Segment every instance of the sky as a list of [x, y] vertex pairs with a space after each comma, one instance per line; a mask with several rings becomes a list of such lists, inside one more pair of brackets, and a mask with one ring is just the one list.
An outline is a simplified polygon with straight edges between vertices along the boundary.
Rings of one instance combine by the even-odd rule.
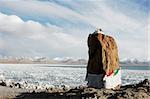
[[149, 4], [150, 4], [149, 0], [0, 0], [0, 56], [11, 56], [15, 57], [24, 56], [28, 57], [43, 56], [52, 58], [59, 57], [64, 57], [83, 58], [87, 59], [88, 55], [87, 38], [89, 34], [94, 32], [98, 28], [102, 28], [106, 35], [114, 37], [118, 45], [119, 55], [120, 59], [127, 58], [134, 59], [132, 58], [141, 59], [150, 59], [150, 52], [147, 51], [150, 50], [149, 42], [150, 42], [150, 38], [147, 31], [150, 31], [150, 27]]

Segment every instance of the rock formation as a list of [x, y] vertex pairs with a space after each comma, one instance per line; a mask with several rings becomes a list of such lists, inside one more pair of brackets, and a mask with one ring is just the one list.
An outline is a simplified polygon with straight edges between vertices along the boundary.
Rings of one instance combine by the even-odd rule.
[[[103, 89], [99, 89], [83, 87], [78, 87], [70, 89], [67, 89], [63, 90], [59, 88], [52, 88], [48, 89], [44, 92], [37, 92], [35, 91], [31, 92], [23, 93], [15, 97], [18, 99], [31, 99], [36, 98], [40, 99], [41, 98], [58, 99], [90, 99], [150, 99], [150, 81], [148, 79], [144, 79], [146, 80], [139, 82], [141, 83], [129, 85], [123, 86], [119, 89], [121, 90], [117, 90]], [[8, 92], [7, 94], [13, 94], [9, 92]]]
[[113, 37], [103, 34], [99, 32], [94, 32], [94, 33], [89, 35], [88, 39], [89, 55], [89, 59], [87, 68], [87, 72], [90, 73], [96, 74], [111, 73], [116, 69], [119, 69], [119, 61], [117, 45]]

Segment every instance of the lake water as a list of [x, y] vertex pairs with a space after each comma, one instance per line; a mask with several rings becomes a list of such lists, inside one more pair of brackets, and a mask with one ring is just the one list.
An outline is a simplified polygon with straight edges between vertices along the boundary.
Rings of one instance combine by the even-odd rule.
[[[38, 85], [48, 85], [57, 86], [62, 85], [75, 86], [86, 85], [87, 82], [85, 82], [86, 70], [86, 66], [82, 65], [65, 65], [47, 64], [0, 64], [0, 75], [5, 75], [3, 76], [7, 79], [10, 79], [16, 82], [21, 82], [25, 81], [31, 84]], [[124, 85], [128, 84], [137, 83], [145, 79], [150, 79], [150, 67], [148, 66], [129, 66], [125, 67], [122, 67], [122, 84]]]
[[150, 66], [122, 66], [122, 69], [133, 70], [150, 70]]

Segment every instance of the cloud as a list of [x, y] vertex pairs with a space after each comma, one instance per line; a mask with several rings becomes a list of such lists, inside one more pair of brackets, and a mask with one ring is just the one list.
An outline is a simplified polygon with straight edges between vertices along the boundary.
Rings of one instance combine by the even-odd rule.
[[[148, 60], [150, 60], [150, 35], [149, 33], [147, 38], [148, 38]], [[146, 29], [148, 32], [150, 31], [150, 18], [149, 20], [149, 24]]]
[[32, 38], [32, 37], [36, 39], [44, 38], [44, 36], [46, 36], [48, 32], [53, 33], [61, 31], [61, 29], [60, 28], [53, 25], [48, 24], [47, 26], [44, 26], [37, 22], [32, 21], [30, 20], [26, 22], [25, 22], [17, 16], [15, 15], [10, 15], [10, 16], [0, 13], [0, 22], [1, 20], [0, 28], [1, 32], [6, 33], [13, 33], [13, 35], [25, 37]]
[[[64, 19], [68, 19], [70, 22], [72, 18], [73, 17], [77, 17], [73, 20], [72, 21], [73, 22], [78, 21], [79, 18], [79, 20], [81, 19], [85, 20], [84, 19], [80, 14], [76, 13], [75, 12], [70, 10], [70, 9], [64, 7], [56, 4], [54, 3], [45, 3], [33, 1], [17, 1], [17, 3], [15, 2], [11, 2], [12, 1], [8, 2], [1, 2], [1, 6], [8, 7], [14, 10], [14, 11], [19, 13], [22, 14], [26, 13], [27, 14], [37, 16], [35, 15], [40, 16], [45, 16], [49, 18], [53, 18], [55, 17]], [[18, 5], [19, 2], [22, 5]]]
[[3, 49], [4, 47], [4, 43], [2, 39], [0, 39], [0, 49]]
[[[131, 30], [138, 29], [136, 28], [140, 27], [141, 23], [142, 20], [138, 21], [133, 18], [126, 15], [120, 11], [113, 10], [112, 6], [109, 7], [107, 3], [103, 0], [98, 1], [98, 2], [89, 0], [88, 2], [80, 2], [72, 1], [65, 3], [72, 6], [72, 10], [67, 7], [59, 4], [63, 2], [60, 1], [56, 3], [51, 2], [45, 3], [45, 2], [25, 1], [11, 2], [1, 2], [1, 6], [7, 7], [13, 9], [13, 11], [19, 13], [18, 15], [20, 16], [25, 14], [25, 16], [30, 16], [32, 19], [32, 17], [36, 19], [37, 18], [36, 16], [40, 17], [39, 18], [39, 20], [45, 18], [51, 23], [62, 27], [67, 29], [69, 27], [74, 28], [76, 25], [78, 28], [85, 25], [87, 27], [82, 27], [88, 29], [90, 27], [94, 28], [101, 27], [105, 29], [103, 30], [114, 32], [118, 32], [119, 29], [123, 31], [125, 30], [128, 32], [134, 32]], [[18, 3], [22, 4], [23, 5], [18, 5]], [[129, 29], [131, 27], [134, 29]], [[82, 4], [82, 6], [80, 5], [78, 4]]]
[[[6, 25], [2, 24], [1, 31], [8, 35], [11, 35], [11, 39], [13, 37], [26, 38], [25, 42], [30, 41], [31, 44], [38, 46], [33, 42], [38, 40], [42, 41], [38, 43], [42, 44], [45, 48], [48, 44], [53, 47], [47, 49], [55, 53], [53, 56], [62, 55], [79, 56], [87, 57], [87, 52], [86, 41], [88, 34], [92, 32], [97, 28], [102, 27], [105, 33], [114, 37], [118, 43], [120, 56], [122, 58], [126, 57], [133, 58], [147, 58], [148, 48], [148, 33], [146, 28], [148, 23], [147, 22], [148, 17], [147, 12], [147, 6], [143, 6], [146, 4], [146, 1], [134, 1], [126, 0], [128, 1], [120, 0], [114, 0], [109, 2], [105, 0], [101, 0], [97, 1], [91, 0], [84, 1], [78, 0], [72, 0], [68, 1], [64, 0], [46, 1], [47, 2], [37, 1], [32, 1], [15, 1], [14, 2], [10, 1], [8, 2], [4, 1], [0, 1], [0, 11], [5, 13], [4, 17], [10, 21], [2, 20], [2, 21]], [[32, 52], [36, 52], [43, 53], [42, 51], [37, 51], [33, 47]], [[62, 53], [57, 54], [60, 50]], [[65, 47], [61, 45], [64, 43]], [[75, 54], [71, 52], [76, 52]], [[42, 48], [36, 47], [40, 49]], [[14, 33], [12, 34], [9, 33]]]
[[[80, 39], [76, 38], [71, 35], [67, 34], [64, 33], [62, 29], [54, 25], [49, 24], [45, 25], [43, 25], [38, 22], [32, 21], [30, 20], [25, 22], [17, 16], [13, 15], [7, 15], [0, 13], [0, 34], [5, 38], [2, 38], [3, 42], [5, 42], [4, 44], [8, 45], [4, 47], [3, 48], [11, 55], [27, 55], [34, 54], [34, 53], [39, 55], [44, 53], [44, 55], [50, 55], [50, 53], [71, 53], [72, 51], [67, 49], [69, 49], [69, 48], [73, 49], [73, 48], [77, 50], [78, 52], [77, 46], [82, 43]], [[9, 36], [6, 35], [8, 34]], [[44, 50], [47, 49], [49, 50]], [[54, 52], [51, 52], [52, 51]]]

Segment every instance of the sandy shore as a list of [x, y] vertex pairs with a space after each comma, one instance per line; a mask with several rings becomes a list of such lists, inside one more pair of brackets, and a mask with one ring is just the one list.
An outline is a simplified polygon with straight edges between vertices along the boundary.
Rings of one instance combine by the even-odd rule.
[[4, 86], [0, 86], [0, 99], [10, 98], [14, 98], [22, 93], [28, 92], [32, 92], [29, 90], [16, 88], [12, 88]]
[[83, 87], [77, 87], [73, 89], [69, 89], [65, 87], [59, 88], [50, 88], [43, 90], [45, 91], [27, 89], [17, 88], [12, 88], [4, 86], [0, 86], [0, 99], [6, 99], [10, 98], [19, 99], [150, 99], [150, 80], [147, 80], [147, 79], [137, 84], [132, 85], [120, 86], [122, 87], [118, 90], [102, 89], [89, 88]]

